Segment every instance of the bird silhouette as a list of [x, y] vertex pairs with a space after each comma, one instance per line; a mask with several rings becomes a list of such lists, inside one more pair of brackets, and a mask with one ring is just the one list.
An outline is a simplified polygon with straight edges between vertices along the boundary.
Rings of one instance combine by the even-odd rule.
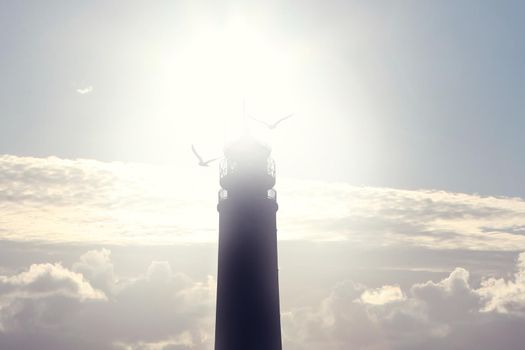
[[199, 155], [194, 146], [195, 145], [191, 145], [191, 147], [192, 151], [197, 158], [198, 160], [198, 164], [199, 166], [208, 167], [209, 164], [214, 161], [220, 159], [220, 157], [211, 159], [204, 161], [202, 157]]
[[264, 121], [257, 119], [252, 116], [250, 116], [250, 118], [256, 121], [265, 125], [268, 129], [273, 130], [282, 122], [287, 119], [293, 116], [294, 114], [292, 113], [278, 120], [273, 123], [268, 123]]

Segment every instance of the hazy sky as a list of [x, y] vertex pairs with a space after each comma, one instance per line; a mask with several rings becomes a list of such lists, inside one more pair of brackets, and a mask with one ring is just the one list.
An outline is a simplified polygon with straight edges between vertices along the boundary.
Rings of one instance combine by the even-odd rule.
[[0, 2], [0, 349], [79, 350], [209, 350], [213, 348], [217, 249], [217, 212], [218, 168], [199, 168], [189, 146], [194, 143], [206, 158], [221, 155], [223, 145], [243, 129], [243, 100], [250, 115], [270, 122], [294, 112], [271, 134], [258, 122], [247, 123], [251, 133], [271, 143], [277, 164], [279, 264], [284, 350], [418, 350], [422, 349], [519, 350], [525, 342], [525, 204], [524, 116], [525, 102], [525, 3], [518, 1], [9, 1]]
[[525, 7], [521, 1], [473, 1], [221, 1], [66, 1], [3, 1], [0, 13], [1, 64], [0, 111], [1, 118], [0, 152], [21, 155], [75, 157], [162, 163], [179, 160], [193, 141], [211, 153], [220, 153], [224, 138], [240, 122], [243, 97], [252, 115], [269, 121], [295, 111], [297, 117], [276, 134], [274, 144], [282, 176], [338, 180], [360, 185], [388, 186], [408, 189], [429, 188], [495, 195], [524, 196], [525, 163], [520, 149], [524, 149], [525, 53], [523, 14]]

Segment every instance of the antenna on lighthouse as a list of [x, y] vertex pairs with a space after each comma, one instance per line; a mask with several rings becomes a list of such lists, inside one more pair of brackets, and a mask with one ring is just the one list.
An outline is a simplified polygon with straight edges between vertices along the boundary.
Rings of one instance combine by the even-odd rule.
[[249, 133], [248, 123], [248, 119], [246, 111], [246, 100], [247, 99], [243, 98], [242, 107], [243, 125], [244, 130], [244, 134], [246, 137]]

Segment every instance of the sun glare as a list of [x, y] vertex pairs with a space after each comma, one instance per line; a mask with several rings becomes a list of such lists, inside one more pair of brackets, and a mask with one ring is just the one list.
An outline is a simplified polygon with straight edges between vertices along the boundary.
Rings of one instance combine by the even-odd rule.
[[[204, 147], [216, 148], [238, 136], [243, 128], [243, 104], [245, 104], [247, 113], [258, 117], [272, 119], [291, 112], [290, 103], [294, 100], [293, 91], [294, 64], [297, 60], [286, 47], [280, 47], [279, 41], [269, 36], [267, 32], [259, 30], [242, 17], [234, 15], [229, 22], [221, 26], [213, 25], [205, 19], [195, 19], [183, 41], [175, 42], [169, 53], [160, 59], [161, 65], [157, 69], [157, 74], [163, 78], [158, 80], [164, 85], [155, 91], [167, 94], [165, 101], [171, 104], [163, 109], [156, 107], [159, 115], [155, 123], [151, 123], [148, 141], [150, 145], [155, 145], [156, 138], [167, 129], [179, 131], [179, 137], [172, 142], [197, 143]], [[252, 125], [252, 132], [256, 133], [261, 129], [260, 125]], [[171, 144], [166, 147], [175, 148], [176, 144]]]

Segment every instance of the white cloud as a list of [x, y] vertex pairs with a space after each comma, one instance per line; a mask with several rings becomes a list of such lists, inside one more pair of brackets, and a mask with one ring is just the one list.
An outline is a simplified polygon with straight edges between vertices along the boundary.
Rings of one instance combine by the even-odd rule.
[[[85, 252], [69, 269], [61, 264], [35, 264], [21, 272], [0, 276], [0, 348], [36, 348], [47, 350], [86, 349], [123, 350], [166, 350], [211, 349], [213, 344], [215, 288], [216, 284], [212, 276], [198, 282], [176, 271], [166, 261], [153, 261], [138, 275], [123, 277], [116, 274], [109, 249], [101, 249]], [[299, 306], [283, 310], [282, 319], [284, 347], [290, 350], [310, 350], [316, 349], [343, 350], [350, 346], [357, 349], [395, 350], [459, 348], [469, 350], [487, 350], [495, 348], [492, 338], [502, 339], [502, 349], [518, 349], [512, 346], [522, 340], [522, 332], [516, 331], [525, 325], [523, 309], [525, 253], [518, 259], [515, 274], [507, 279], [484, 278], [479, 286], [473, 286], [470, 281], [470, 272], [458, 267], [442, 279], [413, 284], [404, 288], [397, 284], [384, 284], [380, 287], [368, 288], [360, 283], [348, 281], [338, 283], [326, 297], [320, 299], [318, 303]], [[491, 338], [485, 339], [485, 334], [491, 334]]]
[[82, 275], [71, 271], [65, 268], [60, 264], [51, 264], [47, 263], [31, 265], [28, 270], [13, 276], [0, 276], [0, 297], [5, 298], [21, 297], [28, 298], [37, 298], [46, 297], [54, 295], [60, 295], [81, 300], [94, 299], [104, 299], [105, 295], [100, 291], [93, 288]]
[[367, 290], [361, 294], [360, 300], [367, 304], [378, 305], [382, 305], [393, 302], [400, 301], [405, 299], [403, 293], [398, 285], [386, 285], [379, 288]]
[[[117, 274], [108, 249], [85, 252], [69, 269], [60, 264], [38, 264], [21, 273], [5, 268], [0, 285], [0, 347], [17, 348], [66, 349], [140, 350], [209, 349], [213, 341], [215, 281], [212, 277], [196, 280], [180, 273], [165, 261], [154, 261], [139, 274], [124, 277]], [[80, 160], [2, 156], [0, 162], [0, 239], [18, 241], [69, 242], [128, 245], [163, 245], [167, 243], [215, 242], [217, 229], [216, 192], [218, 187], [216, 172], [195, 167], [153, 166]], [[469, 271], [460, 267], [435, 282], [416, 283], [396, 280], [400, 272], [391, 269], [392, 278], [387, 281], [377, 279], [370, 289], [361, 283], [341, 282], [315, 306], [310, 302], [321, 294], [316, 285], [307, 302], [283, 310], [283, 340], [288, 350], [347, 349], [350, 343], [355, 349], [427, 349], [460, 348], [469, 350], [469, 344], [480, 343], [473, 335], [496, 332], [504, 345], [500, 346], [484, 338], [480, 349], [511, 348], [522, 334], [514, 328], [524, 326], [524, 259], [522, 254], [513, 276], [485, 274], [480, 284], [472, 285]], [[525, 202], [519, 198], [500, 198], [436, 191], [415, 191], [351, 186], [347, 184], [284, 179], [279, 181], [279, 234], [281, 239], [317, 241], [345, 240], [345, 247], [366, 251], [379, 247], [420, 249], [479, 250], [481, 260], [485, 251], [525, 249]], [[409, 267], [420, 267], [428, 262], [424, 252], [411, 256], [420, 260]], [[57, 336], [59, 332], [70, 334], [68, 339]], [[89, 339], [84, 336], [86, 329], [91, 329]], [[203, 185], [190, 187], [185, 183], [198, 183]], [[320, 262], [319, 271], [327, 268]], [[477, 260], [481, 270], [486, 266]]]
[[10, 331], [22, 329], [30, 330], [36, 328], [45, 327], [59, 323], [77, 310], [80, 303], [91, 301], [106, 301], [106, 296], [103, 292], [92, 287], [88, 281], [80, 274], [66, 269], [60, 264], [46, 264], [32, 264], [28, 270], [11, 276], [0, 276], [0, 331]]
[[114, 344], [118, 350], [185, 350], [202, 348], [203, 340], [205, 343], [207, 339], [201, 339], [196, 343], [192, 334], [188, 332], [185, 332], [176, 337], [171, 337], [167, 339], [158, 341], [150, 342], [143, 342], [127, 343], [117, 342]]
[[[137, 164], [107, 163], [89, 160], [66, 160], [55, 158], [38, 158], [2, 156], [0, 160], [0, 208], [3, 214], [0, 220], [0, 238], [12, 240], [30, 240], [132, 244], [158, 244], [180, 242], [215, 241], [217, 228], [216, 193], [218, 187], [217, 174], [211, 169], [201, 169], [190, 164], [186, 167], [174, 166], [150, 166]], [[432, 249], [525, 250], [525, 235], [521, 232], [525, 224], [525, 201], [519, 198], [501, 198], [426, 190], [413, 191], [384, 188], [359, 187], [338, 183], [280, 179], [278, 187], [280, 209], [278, 213], [279, 237], [286, 240], [292, 239], [319, 241], [347, 240], [358, 246], [420, 246]], [[186, 186], [196, 182], [200, 186]]]
[[[0, 238], [11, 240], [36, 240], [66, 242], [80, 242], [154, 244], [166, 242], [182, 242], [209, 241], [214, 235], [214, 223], [217, 214], [214, 203], [216, 187], [214, 174], [191, 168], [188, 172], [171, 166], [159, 167], [132, 164], [106, 163], [89, 160], [64, 160], [53, 157], [43, 159], [25, 157], [1, 156], [0, 161], [0, 208], [3, 214], [0, 220]], [[190, 179], [204, 184], [193, 189], [183, 184]]]
[[284, 331], [290, 349], [323, 349], [342, 350], [351, 347], [357, 349], [432, 349], [459, 348], [468, 350], [493, 349], [495, 340], [504, 338], [502, 349], [518, 349], [523, 340], [522, 332], [516, 330], [525, 325], [524, 301], [525, 295], [525, 281], [523, 277], [525, 270], [523, 264], [525, 253], [521, 253], [517, 266], [518, 272], [509, 280], [489, 278], [484, 280], [478, 288], [469, 285], [469, 272], [462, 268], [456, 268], [445, 278], [437, 282], [415, 283], [404, 294], [398, 286], [385, 286], [374, 289], [367, 289], [362, 285], [351, 282], [341, 283], [334, 288], [329, 296], [322, 300], [317, 307], [305, 307], [292, 310], [283, 315]]
[[[86, 252], [73, 266], [75, 272], [59, 264], [45, 264], [33, 265], [26, 271], [10, 276], [0, 276], [0, 348], [35, 348], [35, 344], [39, 344], [38, 348], [43, 350], [90, 349], [142, 349], [147, 350], [192, 349], [203, 349], [212, 341], [213, 324], [212, 320], [216, 281], [210, 277], [202, 282], [195, 282], [183, 274], [173, 273], [169, 264], [165, 262], [154, 262], [147, 268], [146, 273], [128, 278], [118, 278], [114, 273], [109, 250], [102, 249]], [[107, 295], [91, 286], [98, 284], [107, 291]]]
[[81, 256], [78, 262], [73, 265], [72, 270], [78, 273], [80, 273], [88, 279], [93, 286], [102, 290], [112, 295], [115, 291], [116, 278], [113, 265], [110, 259], [111, 252], [107, 249], [102, 249], [100, 250], [91, 250]]
[[483, 310], [488, 312], [493, 311], [504, 313], [512, 313], [525, 316], [525, 253], [520, 253], [517, 264], [517, 270], [514, 276], [514, 280], [506, 280], [502, 278], [489, 278], [482, 281], [482, 285], [478, 292], [486, 302]]

